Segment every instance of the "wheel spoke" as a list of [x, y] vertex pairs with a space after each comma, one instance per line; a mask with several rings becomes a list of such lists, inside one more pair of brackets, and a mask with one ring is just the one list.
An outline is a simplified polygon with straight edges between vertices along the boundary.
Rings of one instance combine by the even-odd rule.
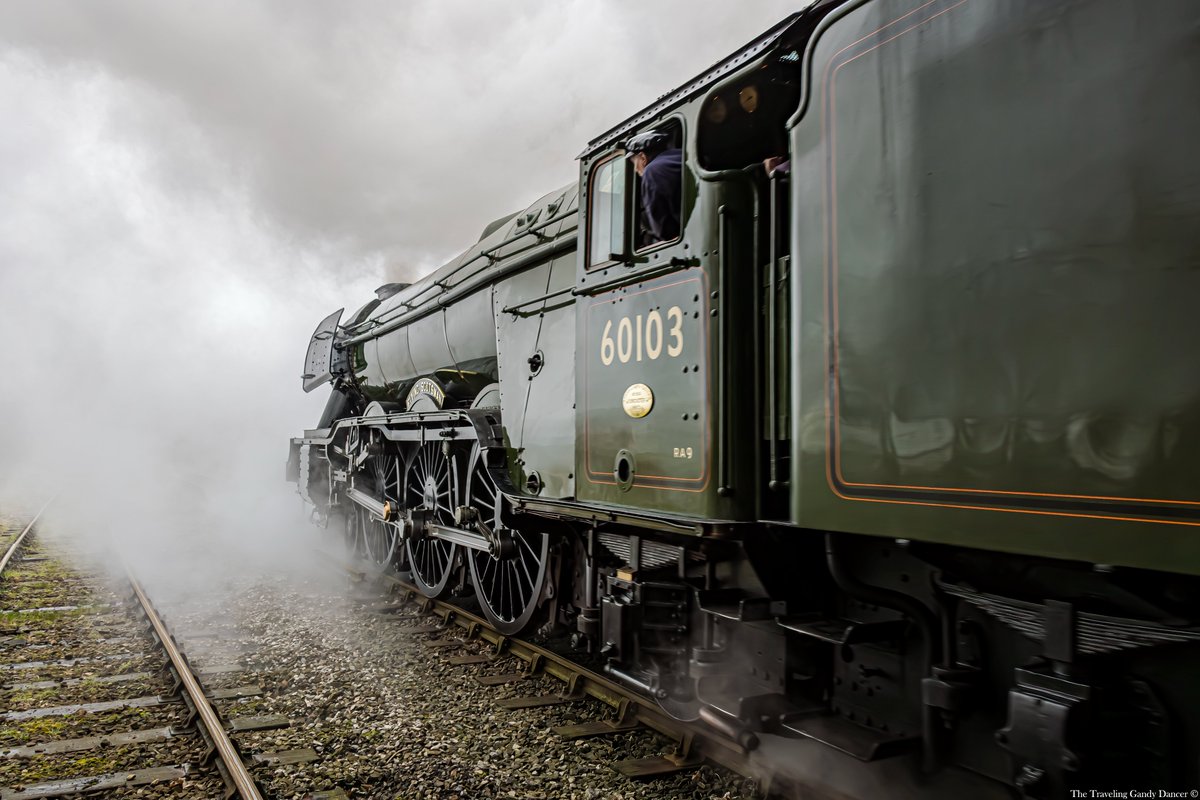
[[496, 610], [501, 618], [506, 618], [505, 609], [505, 605], [508, 601], [509, 597], [509, 571], [506, 565], [501, 565], [500, 571], [501, 577], [501, 591]]
[[[419, 446], [408, 466], [407, 474], [402, 476], [398, 466], [396, 476], [398, 484], [402, 483], [407, 508], [426, 509], [432, 521], [445, 525], [453, 516], [452, 466], [439, 443], [427, 443]], [[446, 587], [455, 561], [455, 545], [438, 539], [425, 538], [420, 540], [407, 540], [405, 545], [412, 576], [422, 592], [431, 598], [440, 595]], [[427, 495], [431, 495], [432, 503], [427, 503]]]
[[508, 582], [509, 588], [507, 599], [508, 601], [508, 612], [505, 617], [509, 620], [516, 616], [512, 611], [524, 603], [518, 603], [518, 599], [520, 591], [519, 582], [519, 576], [514, 565], [510, 562], [506, 564], [506, 571], [510, 577]]
[[528, 566], [525, 559], [519, 556], [513, 560], [520, 564], [520, 566], [526, 578], [530, 592], [535, 588], [536, 582], [532, 575], [530, 574]]
[[[534, 550], [533, 546], [529, 542], [527, 538], [519, 532], [514, 534], [514, 537], [521, 546], [523, 546], [535, 562], [540, 561], [540, 556], [538, 552]], [[523, 558], [520, 554], [517, 556]]]
[[[549, 548], [546, 534], [535, 533], [527, 535], [513, 530], [512, 535], [516, 551], [511, 557], [501, 560], [484, 551], [472, 550], [468, 560], [478, 600], [486, 616], [501, 632], [512, 635], [519, 632], [533, 620], [537, 611], [542, 585], [546, 577], [545, 560]], [[457, 501], [474, 507], [482, 520], [495, 529], [500, 529], [503, 495], [484, 462], [481, 451], [477, 448], [472, 452], [462, 495]]]

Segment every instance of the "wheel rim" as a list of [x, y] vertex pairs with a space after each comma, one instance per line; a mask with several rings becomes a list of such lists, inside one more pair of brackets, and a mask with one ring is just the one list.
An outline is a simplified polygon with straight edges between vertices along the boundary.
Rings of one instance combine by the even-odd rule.
[[[455, 456], [445, 454], [440, 443], [426, 443], [418, 449], [409, 465], [405, 483], [406, 497], [405, 508], [427, 512], [431, 520], [448, 526], [453, 524], [453, 511], [458, 502], [458, 485]], [[446, 590], [456, 555], [456, 547], [453, 543], [428, 537], [410, 538], [406, 542], [409, 567], [413, 581], [425, 596], [438, 597]]]
[[[360, 506], [356, 511], [360, 519], [360, 529], [362, 533], [363, 556], [378, 567], [385, 568], [390, 565], [399, 548], [399, 532], [397, 528], [376, 518]], [[387, 455], [370, 457], [364, 477], [366, 485], [372, 489], [375, 496], [397, 505], [401, 491], [401, 477], [402, 465], [398, 457]]]
[[[515, 551], [510, 558], [498, 559], [484, 551], [471, 550], [469, 559], [471, 574], [477, 597], [486, 616], [493, 626], [506, 635], [516, 634], [528, 626], [538, 610], [538, 602], [544, 586], [549, 540], [548, 534], [530, 533], [509, 529]], [[467, 486], [467, 503], [479, 510], [481, 519], [494, 531], [501, 528], [502, 496], [483, 461], [481, 450], [476, 446], [473, 451]]]

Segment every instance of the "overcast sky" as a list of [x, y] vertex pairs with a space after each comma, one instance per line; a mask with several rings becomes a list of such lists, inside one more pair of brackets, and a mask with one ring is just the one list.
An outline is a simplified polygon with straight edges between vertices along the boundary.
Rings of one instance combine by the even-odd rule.
[[264, 514], [263, 487], [281, 488], [287, 437], [314, 423], [324, 398], [301, 394], [298, 377], [308, 336], [318, 319], [339, 306], [359, 306], [384, 279], [422, 275], [474, 241], [484, 224], [575, 178], [575, 157], [591, 138], [708, 66], [800, 6], [799, 2], [736, 3], [563, 0], [533, 4], [448, 0], [352, 2], [174, 2], [11, 0], [0, 4], [0, 339], [7, 357], [0, 388], [0, 492], [34, 473], [89, 504], [149, 523], [166, 508], [255, 519]]

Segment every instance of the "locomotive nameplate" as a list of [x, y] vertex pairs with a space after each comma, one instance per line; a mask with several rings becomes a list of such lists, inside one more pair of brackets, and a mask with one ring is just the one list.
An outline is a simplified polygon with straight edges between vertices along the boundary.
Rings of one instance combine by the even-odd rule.
[[[442, 408], [445, 400], [445, 392], [438, 382], [430, 378], [420, 378], [411, 388], [406, 399], [406, 409], [411, 410], [434, 410]], [[428, 401], [422, 405], [433, 404], [436, 409], [420, 408], [416, 406], [424, 399]]]
[[645, 383], [635, 383], [625, 390], [622, 400], [622, 405], [626, 414], [633, 418], [641, 418], [649, 414], [653, 407], [654, 401], [653, 391]]

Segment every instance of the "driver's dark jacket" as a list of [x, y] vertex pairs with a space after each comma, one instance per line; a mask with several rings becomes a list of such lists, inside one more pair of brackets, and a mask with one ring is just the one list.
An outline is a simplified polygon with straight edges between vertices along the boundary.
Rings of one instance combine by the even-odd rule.
[[680, 227], [682, 180], [682, 151], [676, 147], [661, 152], [648, 163], [641, 177], [641, 201], [644, 218], [650, 234], [651, 243], [674, 239], [679, 235]]

